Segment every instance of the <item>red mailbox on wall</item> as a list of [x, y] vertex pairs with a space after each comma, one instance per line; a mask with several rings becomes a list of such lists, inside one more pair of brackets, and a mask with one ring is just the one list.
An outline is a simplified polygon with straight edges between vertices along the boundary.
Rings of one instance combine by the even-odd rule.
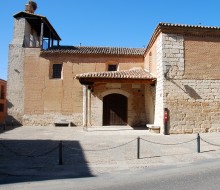
[[168, 122], [169, 119], [168, 110], [166, 107], [164, 110], [164, 121], [165, 123]]
[[164, 108], [164, 134], [167, 135], [168, 135], [169, 132], [168, 127], [169, 116], [169, 112], [168, 108]]

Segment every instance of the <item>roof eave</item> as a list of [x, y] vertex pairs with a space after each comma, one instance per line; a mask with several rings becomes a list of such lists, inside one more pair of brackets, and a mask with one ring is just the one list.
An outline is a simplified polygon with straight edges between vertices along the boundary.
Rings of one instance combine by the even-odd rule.
[[47, 25], [48, 28], [52, 31], [56, 38], [56, 40], [61, 40], [60, 36], [58, 34], [47, 18], [44, 16], [35, 14], [29, 13], [22, 11], [20, 12], [19, 12], [13, 15], [14, 18], [25, 17], [27, 18], [27, 16], [35, 17], [39, 19], [41, 19], [42, 22]]
[[97, 78], [93, 77], [89, 78], [85, 78], [81, 77], [83, 78], [77, 78], [81, 84], [91, 85], [95, 83], [123, 83], [130, 84], [128, 83], [143, 84], [154, 84], [156, 83], [156, 79], [147, 79], [131, 78]]
[[188, 25], [180, 24], [176, 24], [162, 23], [163, 22], [159, 23], [155, 29], [151, 38], [144, 53], [144, 56], [147, 56], [146, 55], [152, 46], [159, 35], [161, 33], [165, 33], [169, 34], [169, 33], [185, 35], [191, 35], [198, 36], [200, 35], [205, 36], [203, 35], [212, 36], [216, 36], [220, 38], [220, 27], [201, 26]]
[[56, 37], [57, 40], [61, 40], [60, 36], [58, 34], [54, 28], [46, 17], [42, 17], [42, 21], [51, 29]]
[[7, 81], [3, 79], [0, 78], [0, 82], [1, 80], [2, 82], [7, 83]]
[[137, 57], [144, 58], [144, 53], [145, 49], [143, 48], [132, 48], [114, 47], [102, 47], [96, 46], [98, 47], [90, 46], [59, 46], [55, 47], [54, 45], [54, 47], [44, 50], [41, 51], [41, 55], [51, 55], [62, 54], [66, 55], [71, 54], [83, 56], [89, 56], [87, 55], [95, 56], [93, 55], [101, 56], [99, 55], [106, 56], [120, 56], [133, 57]]
[[146, 48], [144, 53], [144, 57], [145, 57], [147, 53], [150, 49], [159, 35], [161, 33], [161, 29], [160, 22], [155, 29], [152, 36], [151, 37], [151, 38]]

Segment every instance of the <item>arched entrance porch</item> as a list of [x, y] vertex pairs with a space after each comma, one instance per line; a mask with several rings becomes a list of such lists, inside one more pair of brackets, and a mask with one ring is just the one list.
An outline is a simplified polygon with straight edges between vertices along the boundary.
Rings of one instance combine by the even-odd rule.
[[112, 93], [114, 94], [105, 95], [107, 96], [103, 97], [103, 124], [104, 126], [109, 125], [127, 125], [128, 105], [128, 98], [125, 96], [120, 94]]

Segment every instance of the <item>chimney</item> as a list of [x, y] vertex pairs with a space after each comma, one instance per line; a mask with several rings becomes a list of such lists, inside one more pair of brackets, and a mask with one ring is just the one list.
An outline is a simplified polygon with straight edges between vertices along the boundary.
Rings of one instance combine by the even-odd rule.
[[37, 8], [37, 3], [33, 1], [29, 1], [25, 6], [25, 12], [29, 13], [34, 14], [34, 13]]

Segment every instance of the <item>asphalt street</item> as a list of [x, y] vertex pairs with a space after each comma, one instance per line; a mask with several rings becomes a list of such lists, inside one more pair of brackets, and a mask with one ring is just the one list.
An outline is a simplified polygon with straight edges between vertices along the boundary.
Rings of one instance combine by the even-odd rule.
[[140, 190], [144, 190], [148, 189], [153, 190], [183, 190], [187, 189], [194, 190], [214, 190], [219, 189], [220, 183], [220, 159], [212, 159], [208, 160], [198, 161], [194, 163], [175, 166], [174, 165], [170, 166], [151, 167], [131, 172], [125, 171], [121, 172], [117, 172], [97, 177], [87, 178], [73, 179], [53, 180], [33, 182], [29, 182], [13, 184], [4, 185], [0, 186], [0, 190], [4, 190], [8, 189], [12, 190], [16, 189], [17, 190], [30, 190], [28, 189], [37, 190], [41, 189], [54, 190], [94, 190], [99, 190], [103, 189], [108, 190], [134, 190], [132, 189]]

